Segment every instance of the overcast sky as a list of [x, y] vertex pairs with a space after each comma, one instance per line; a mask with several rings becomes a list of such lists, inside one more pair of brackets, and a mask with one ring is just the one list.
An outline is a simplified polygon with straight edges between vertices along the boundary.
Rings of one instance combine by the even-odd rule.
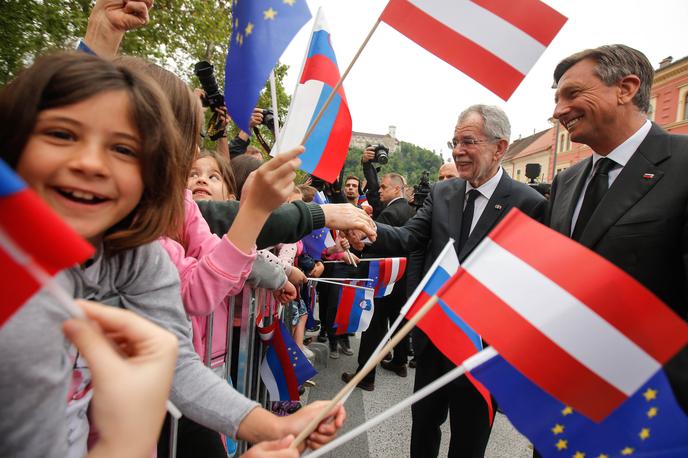
[[[397, 138], [434, 150], [447, 158], [451, 153], [445, 143], [451, 138], [457, 117], [461, 110], [474, 103], [497, 104], [505, 109], [512, 123], [512, 140], [546, 128], [553, 109], [552, 71], [561, 59], [577, 51], [604, 44], [621, 43], [634, 47], [645, 53], [656, 69], [660, 60], [671, 55], [676, 60], [688, 55], [688, 41], [686, 37], [686, 23], [688, 19], [688, 0], [544, 0], [551, 6], [570, 19], [509, 100], [505, 102], [470, 78], [420, 47], [384, 23], [380, 25], [344, 83], [355, 131], [386, 134], [389, 125], [397, 125]], [[388, 0], [307, 0], [313, 15], [323, 6], [331, 31], [333, 45], [342, 73], [386, 4]], [[284, 87], [292, 92], [300, 70], [312, 25], [312, 20], [299, 32], [280, 60], [291, 67]]]

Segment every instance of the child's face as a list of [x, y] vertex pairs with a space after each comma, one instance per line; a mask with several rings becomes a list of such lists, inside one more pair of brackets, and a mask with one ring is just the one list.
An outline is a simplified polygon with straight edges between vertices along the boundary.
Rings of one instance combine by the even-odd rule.
[[17, 168], [19, 174], [66, 222], [82, 236], [94, 244], [100, 243], [105, 232], [128, 215], [140, 201], [144, 188], [138, 158], [141, 146], [138, 132], [131, 119], [128, 95], [123, 91], [107, 91], [75, 104], [46, 110], [39, 113], [36, 124], [22, 153]]
[[217, 161], [211, 157], [204, 157], [196, 160], [190, 172], [187, 182], [187, 187], [192, 193], [194, 200], [228, 200], [230, 196], [225, 183], [220, 173]]

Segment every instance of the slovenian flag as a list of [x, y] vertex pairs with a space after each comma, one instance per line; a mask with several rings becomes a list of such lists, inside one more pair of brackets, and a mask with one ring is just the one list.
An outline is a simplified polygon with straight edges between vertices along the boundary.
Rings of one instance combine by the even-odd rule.
[[0, 262], [2, 301], [0, 309], [0, 326], [43, 285], [37, 278], [44, 277], [44, 281], [58, 272], [85, 260], [94, 253], [94, 248], [71, 229], [38, 197], [25, 184], [4, 161], [0, 160]]
[[[318, 10], [305, 61], [296, 90], [293, 96], [285, 125], [271, 152], [274, 155], [300, 145], [307, 131], [339, 80], [340, 75], [328, 28], [322, 9]], [[352, 133], [352, 121], [343, 87], [340, 87], [305, 144], [305, 151], [300, 157], [303, 170], [330, 183], [337, 179], [345, 161]]]
[[391, 294], [395, 283], [401, 279], [405, 272], [406, 262], [406, 258], [387, 258], [377, 261], [370, 261], [368, 278], [372, 279], [370, 286], [375, 289], [374, 297], [379, 298]]
[[[423, 331], [439, 351], [455, 364], [460, 365], [463, 361], [483, 348], [482, 340], [478, 334], [472, 329], [443, 301], [439, 300], [416, 325]], [[401, 312], [410, 320], [426, 302], [442, 288], [459, 269], [459, 261], [454, 246], [454, 240], [450, 239], [421, 282], [409, 299]], [[490, 422], [493, 418], [493, 407], [489, 391], [467, 373], [467, 376], [486, 401], [489, 411]]]
[[268, 343], [269, 347], [262, 362], [260, 372], [262, 380], [268, 391], [271, 401], [285, 401], [289, 400], [296, 401], [300, 400], [299, 386], [316, 375], [316, 371], [294, 341], [284, 325], [275, 315], [271, 324], [259, 329], [259, 334], [262, 340]]
[[[337, 335], [346, 334], [365, 331], [368, 327], [372, 318], [374, 309], [373, 290], [346, 286], [342, 286], [339, 293], [339, 298], [334, 325]], [[355, 281], [348, 281], [349, 284], [356, 285], [363, 282]]]

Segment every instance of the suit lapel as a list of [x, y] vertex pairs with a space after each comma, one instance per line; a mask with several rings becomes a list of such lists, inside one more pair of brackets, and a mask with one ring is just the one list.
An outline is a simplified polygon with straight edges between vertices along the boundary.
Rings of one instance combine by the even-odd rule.
[[656, 165], [670, 156], [670, 136], [653, 124], [653, 127], [614, 182], [590, 218], [589, 222], [581, 236], [580, 243], [588, 247], [593, 247], [612, 225], [661, 180], [664, 174]]
[[576, 205], [584, 184], [590, 172], [592, 164], [592, 157], [588, 157], [578, 173], [574, 174], [559, 186], [560, 190], [556, 197], [558, 202], [553, 208], [553, 212], [550, 224], [553, 229], [569, 237], [572, 231], [571, 224]]
[[462, 215], [466, 189], [466, 182], [458, 178], [451, 180], [455, 182], [445, 197], [448, 207], [448, 227], [450, 236], [455, 240], [455, 249], [460, 237]]
[[491, 198], [490, 198], [475, 227], [471, 232], [464, 246], [459, 254], [459, 259], [463, 260], [491, 230], [508, 209], [508, 200], [511, 194], [511, 189], [512, 185], [511, 180], [504, 172]]

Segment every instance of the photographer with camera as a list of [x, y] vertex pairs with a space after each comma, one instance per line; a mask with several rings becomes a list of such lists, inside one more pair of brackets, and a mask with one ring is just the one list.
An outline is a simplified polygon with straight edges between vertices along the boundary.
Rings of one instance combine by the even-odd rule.
[[385, 207], [385, 204], [381, 202], [379, 192], [380, 186], [378, 178], [378, 173], [381, 167], [375, 167], [375, 162], [383, 165], [387, 164], [389, 157], [389, 150], [383, 145], [380, 144], [376, 145], [368, 145], [362, 154], [361, 161], [366, 182], [365, 194], [368, 202], [372, 207], [373, 211], [373, 218], [376, 219]]
[[[200, 98], [204, 108], [210, 108], [213, 113], [209, 119], [205, 135], [212, 141], [217, 141], [217, 151], [229, 160], [246, 152], [250, 142], [250, 134], [241, 130], [228, 144], [226, 129], [230, 119], [227, 113], [223, 94], [219, 88], [212, 64], [206, 61], [200, 61], [194, 65], [194, 71], [199, 80], [202, 89], [198, 89], [194, 91]], [[257, 132], [257, 126], [264, 124], [274, 132], [274, 116], [272, 111], [256, 107], [253, 112], [249, 124], [250, 128]], [[260, 136], [259, 140], [265, 149], [270, 150]]]

